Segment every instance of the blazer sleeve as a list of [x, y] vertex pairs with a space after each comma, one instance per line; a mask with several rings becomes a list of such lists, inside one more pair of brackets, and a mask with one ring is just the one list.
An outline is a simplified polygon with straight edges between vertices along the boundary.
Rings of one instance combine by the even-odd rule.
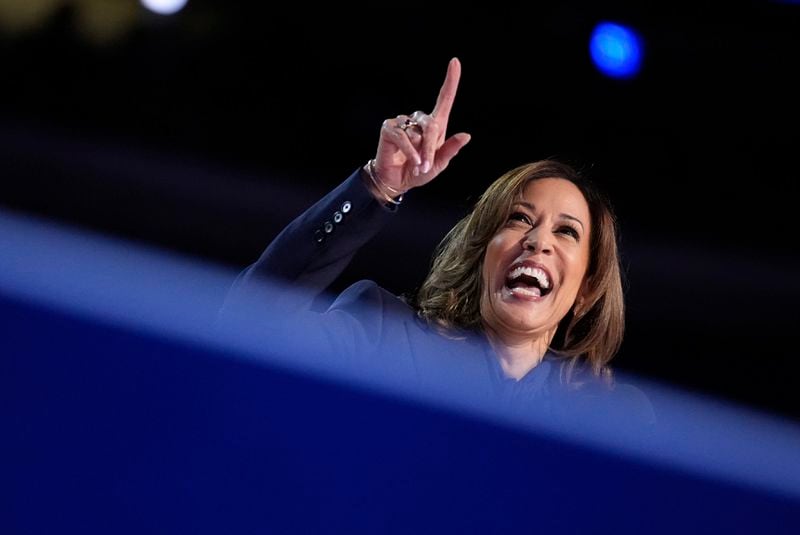
[[289, 224], [269, 245], [259, 259], [240, 274], [232, 286], [217, 319], [217, 329], [235, 336], [254, 340], [262, 350], [295, 355], [298, 363], [309, 359], [334, 360], [341, 364], [369, 365], [382, 341], [400, 336], [402, 323], [395, 320], [405, 307], [405, 316], [414, 316], [408, 307], [397, 298], [370, 281], [361, 281], [344, 292], [326, 312], [312, 311], [314, 300], [340, 275], [357, 251], [374, 236], [392, 219], [396, 205], [386, 206], [375, 200], [363, 182], [359, 170]]
[[243, 303], [268, 305], [281, 308], [288, 312], [309, 309], [314, 301], [344, 270], [358, 250], [379, 232], [392, 217], [397, 207], [388, 207], [375, 200], [362, 181], [360, 168], [340, 185], [290, 223], [269, 245], [257, 261], [239, 275], [228, 294], [222, 313]]

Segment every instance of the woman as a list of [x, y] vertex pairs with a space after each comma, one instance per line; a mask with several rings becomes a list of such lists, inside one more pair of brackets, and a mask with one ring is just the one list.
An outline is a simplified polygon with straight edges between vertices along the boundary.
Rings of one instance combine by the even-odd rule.
[[[334, 281], [358, 249], [379, 231], [401, 204], [404, 193], [432, 181], [471, 139], [467, 133], [445, 135], [460, 76], [460, 62], [452, 59], [434, 109], [383, 121], [376, 157], [283, 230], [258, 261], [241, 276], [229, 298], [227, 310], [246, 300], [265, 303], [281, 313], [261, 326], [303, 345], [302, 351], [348, 358], [364, 368], [376, 365], [402, 382], [412, 381], [440, 389], [466, 381], [487, 396], [526, 402], [557, 412], [565, 407], [596, 407], [597, 396], [612, 390], [606, 365], [620, 346], [624, 326], [622, 291], [613, 216], [606, 202], [571, 167], [550, 160], [521, 166], [503, 175], [487, 189], [472, 212], [454, 227], [439, 246], [431, 270], [411, 306], [368, 280], [351, 285], [324, 313], [311, 312], [314, 299]], [[292, 291], [259, 283], [277, 280], [291, 283]], [[570, 393], [579, 390], [587, 394], [578, 398]], [[645, 399], [644, 413], [651, 413]]]

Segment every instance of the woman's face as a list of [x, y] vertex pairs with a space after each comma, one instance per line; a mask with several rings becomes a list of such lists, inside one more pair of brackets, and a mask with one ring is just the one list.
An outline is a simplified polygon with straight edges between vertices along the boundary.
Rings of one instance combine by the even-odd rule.
[[570, 181], [557, 178], [547, 178], [530, 181], [523, 191], [522, 198], [513, 204], [510, 216], [487, 245], [482, 272], [483, 290], [480, 306], [483, 325], [502, 338], [509, 337], [513, 340], [546, 338], [548, 344], [561, 320], [571, 308], [582, 288], [589, 260], [590, 214], [588, 204], [579, 189]]

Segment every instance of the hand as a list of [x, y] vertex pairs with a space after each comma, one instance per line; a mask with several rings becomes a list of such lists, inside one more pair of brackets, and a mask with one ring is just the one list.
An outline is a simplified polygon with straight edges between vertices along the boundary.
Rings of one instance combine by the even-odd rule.
[[393, 119], [388, 119], [383, 122], [374, 169], [377, 176], [383, 184], [395, 190], [405, 191], [428, 183], [446, 168], [451, 160], [470, 140], [470, 135], [466, 133], [458, 133], [446, 139], [447, 124], [456, 93], [461, 73], [461, 66], [458, 58], [453, 58], [448, 65], [446, 77], [441, 88], [433, 111], [429, 115], [419, 111], [410, 116], [400, 115]]

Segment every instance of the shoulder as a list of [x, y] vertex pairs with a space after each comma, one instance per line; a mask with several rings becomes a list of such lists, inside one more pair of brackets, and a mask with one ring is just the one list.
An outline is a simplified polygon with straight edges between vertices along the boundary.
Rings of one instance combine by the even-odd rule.
[[353, 284], [339, 294], [331, 306], [329, 310], [344, 309], [350, 309], [356, 307], [384, 308], [394, 310], [401, 313], [413, 313], [413, 309], [401, 298], [388, 291], [380, 286], [372, 280], [362, 280]]
[[619, 381], [617, 381], [610, 387], [609, 401], [613, 409], [624, 419], [629, 419], [634, 423], [646, 426], [651, 426], [656, 424], [656, 416], [654, 408], [651, 401], [644, 391], [632, 384]]
[[593, 373], [588, 365], [580, 363], [576, 364], [569, 379], [566, 371], [569, 364], [569, 359], [559, 359], [560, 369], [558, 374], [559, 390], [565, 410], [572, 412], [576, 415], [604, 421], [611, 424], [630, 426], [642, 429], [650, 428], [656, 424], [656, 413], [650, 400], [643, 390], [633, 384], [628, 377], [617, 374], [610, 378], [600, 377]]
[[354, 317], [363, 324], [384, 330], [391, 325], [412, 323], [419, 327], [423, 327], [414, 309], [406, 303], [406, 301], [371, 280], [362, 280], [353, 284], [338, 295], [328, 309], [328, 313], [342, 313]]

